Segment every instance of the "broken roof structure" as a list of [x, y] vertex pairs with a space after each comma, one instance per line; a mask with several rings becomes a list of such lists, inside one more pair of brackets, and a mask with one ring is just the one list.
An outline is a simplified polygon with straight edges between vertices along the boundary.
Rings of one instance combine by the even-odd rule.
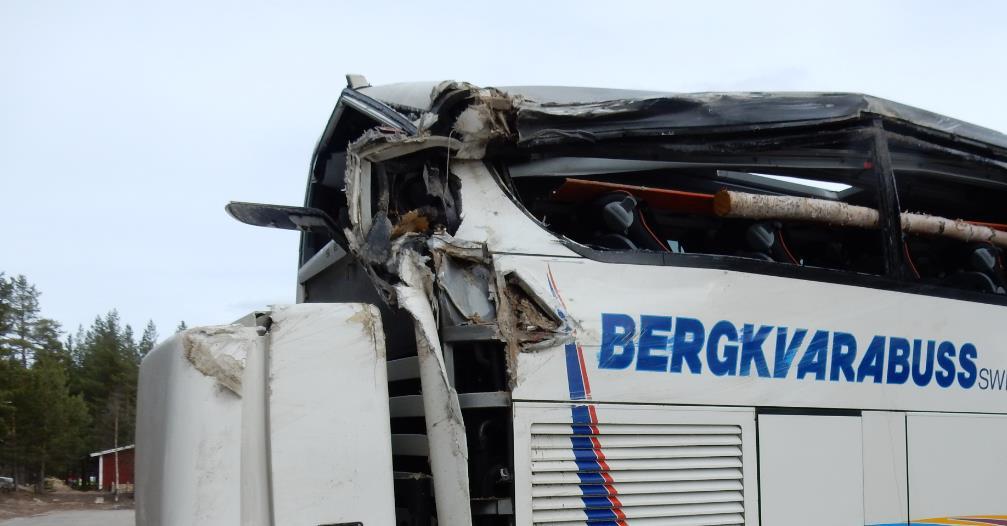
[[[727, 92], [679, 93], [599, 88], [547, 86], [515, 86], [495, 88], [521, 103], [516, 104], [519, 142], [533, 144], [557, 140], [565, 129], [587, 130], [592, 139], [676, 131], [680, 133], [713, 128], [761, 129], [798, 127], [856, 120], [872, 116], [929, 130], [957, 140], [1007, 149], [1007, 135], [990, 129], [932, 112], [874, 96], [856, 93], [804, 92]], [[468, 84], [447, 81], [438, 83], [423, 82], [361, 87], [358, 92], [408, 112], [436, 111], [436, 103], [445, 91]]]

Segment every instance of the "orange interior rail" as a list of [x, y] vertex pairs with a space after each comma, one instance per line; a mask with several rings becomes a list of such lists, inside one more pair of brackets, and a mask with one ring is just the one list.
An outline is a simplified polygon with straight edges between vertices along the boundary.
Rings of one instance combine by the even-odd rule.
[[679, 213], [713, 215], [713, 194], [698, 193], [594, 181], [575, 179], [568, 179], [552, 194], [558, 200], [572, 202], [580, 202], [593, 199], [601, 195], [615, 191], [621, 191], [626, 192], [646, 202], [651, 207]]
[[981, 226], [985, 226], [995, 230], [1007, 232], [1007, 224], [992, 223], [975, 221], [967, 221], [970, 223]]
[[[581, 202], [593, 199], [608, 192], [619, 191], [626, 192], [638, 198], [654, 208], [677, 213], [705, 215], [714, 215], [713, 202], [714, 194], [708, 194], [605, 182], [567, 178], [562, 185], [553, 192], [553, 197], [560, 201], [575, 202]], [[1000, 231], [1007, 232], [1007, 224], [973, 221], [967, 221], [973, 224], [987, 227]]]

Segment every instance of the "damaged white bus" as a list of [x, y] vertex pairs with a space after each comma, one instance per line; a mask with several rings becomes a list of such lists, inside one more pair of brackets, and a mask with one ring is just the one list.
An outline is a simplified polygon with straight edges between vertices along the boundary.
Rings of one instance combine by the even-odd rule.
[[297, 305], [271, 307], [229, 325], [190, 329], [159, 345], [142, 363], [137, 431], [137, 522], [142, 525], [234, 524], [321, 525], [804, 525], [1007, 524], [1007, 354], [1000, 324], [1007, 322], [1003, 251], [1007, 244], [1007, 135], [871, 96], [829, 93], [676, 94], [558, 87], [483, 88], [452, 82], [369, 87], [363, 77], [351, 76], [315, 150], [304, 207], [231, 203], [226, 210], [241, 222], [302, 232]]

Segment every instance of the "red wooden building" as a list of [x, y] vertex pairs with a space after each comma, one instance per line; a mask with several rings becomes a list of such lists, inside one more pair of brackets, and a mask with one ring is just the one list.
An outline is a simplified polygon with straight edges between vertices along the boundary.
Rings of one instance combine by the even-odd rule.
[[91, 458], [98, 457], [98, 486], [103, 491], [114, 491], [116, 482], [115, 469], [117, 461], [119, 466], [118, 489], [119, 493], [132, 493], [134, 486], [134, 459], [135, 445], [129, 445], [90, 454]]

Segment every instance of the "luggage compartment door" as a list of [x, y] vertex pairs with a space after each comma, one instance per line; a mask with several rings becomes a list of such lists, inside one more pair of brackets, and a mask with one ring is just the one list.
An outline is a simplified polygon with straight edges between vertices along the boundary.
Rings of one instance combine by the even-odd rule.
[[1007, 486], [1003, 480], [1007, 470], [1007, 450], [1004, 446], [1004, 438], [1007, 434], [1007, 416], [999, 415], [964, 414], [910, 413], [907, 418], [907, 429], [910, 515], [913, 521], [932, 519], [942, 520], [944, 524], [1007, 524]]
[[860, 416], [830, 416], [799, 414], [760, 414], [758, 418], [759, 457], [762, 519], [766, 525], [793, 526], [811, 524], [818, 526], [847, 526], [864, 524], [862, 421]]

